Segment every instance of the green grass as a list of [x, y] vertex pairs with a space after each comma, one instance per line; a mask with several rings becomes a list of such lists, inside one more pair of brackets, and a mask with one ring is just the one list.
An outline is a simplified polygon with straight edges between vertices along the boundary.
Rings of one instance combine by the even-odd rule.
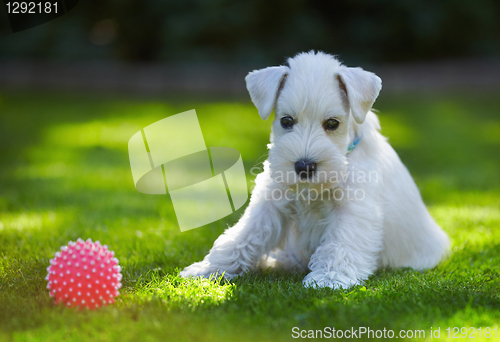
[[[242, 211], [210, 225], [180, 233], [168, 196], [143, 195], [134, 189], [126, 150], [128, 139], [140, 128], [172, 114], [196, 108], [207, 146], [229, 146], [241, 151], [251, 187], [253, 178], [247, 171], [264, 160], [271, 122], [262, 122], [248, 100], [193, 100], [186, 97], [168, 100], [71, 94], [0, 93], [0, 340], [32, 341], [191, 341], [291, 341], [292, 326], [307, 329], [366, 327], [373, 329], [425, 329], [428, 337], [431, 328], [441, 327], [441, 337], [447, 336], [446, 327], [495, 327], [500, 319], [500, 97], [494, 92], [487, 94], [383, 94], [376, 104], [380, 114], [382, 129], [414, 177], [433, 216], [452, 239], [452, 255], [434, 270], [419, 273], [410, 269], [383, 270], [372, 276], [364, 285], [348, 290], [306, 289], [300, 284], [303, 274], [263, 273], [246, 275], [229, 283], [179, 279], [178, 271], [204, 256], [218, 235], [229, 225], [237, 221]], [[123, 287], [115, 305], [96, 311], [78, 311], [55, 306], [45, 287], [46, 269], [57, 248], [79, 237], [100, 240], [116, 252], [123, 270]]]

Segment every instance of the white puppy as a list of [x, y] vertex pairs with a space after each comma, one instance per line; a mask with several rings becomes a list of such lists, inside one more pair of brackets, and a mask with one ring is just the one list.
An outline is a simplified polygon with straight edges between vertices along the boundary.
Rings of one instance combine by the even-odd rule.
[[268, 160], [264, 164], [264, 171], [257, 176], [250, 203], [240, 221], [221, 235], [203, 261], [192, 264], [180, 273], [181, 277], [220, 275], [230, 278], [260, 267], [280, 267], [290, 270], [309, 271], [303, 282], [305, 286], [347, 288], [359, 284], [380, 267], [411, 267], [418, 270], [434, 267], [447, 253], [449, 240], [427, 211], [414, 181], [394, 150], [379, 132], [380, 127], [377, 116], [370, 110], [381, 89], [381, 78], [360, 68], [345, 67], [329, 54], [309, 52], [300, 54], [288, 60], [288, 66], [270, 67], [252, 72], [246, 77], [247, 89], [262, 119], [267, 119], [275, 108]]

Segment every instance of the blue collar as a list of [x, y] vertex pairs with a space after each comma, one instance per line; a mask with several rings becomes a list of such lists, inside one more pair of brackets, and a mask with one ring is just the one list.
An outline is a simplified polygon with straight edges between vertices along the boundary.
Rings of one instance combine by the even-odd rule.
[[353, 141], [349, 146], [347, 150], [347, 154], [351, 152], [358, 144], [361, 141], [361, 137], [356, 137]]

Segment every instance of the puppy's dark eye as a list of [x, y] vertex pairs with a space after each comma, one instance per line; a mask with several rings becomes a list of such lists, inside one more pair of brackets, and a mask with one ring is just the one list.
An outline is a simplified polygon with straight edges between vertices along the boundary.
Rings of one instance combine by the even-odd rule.
[[338, 120], [334, 119], [329, 119], [324, 122], [324, 126], [325, 130], [333, 131], [337, 129], [338, 128], [340, 123]]
[[280, 121], [283, 128], [288, 129], [292, 128], [294, 124], [294, 119], [290, 116], [283, 116]]

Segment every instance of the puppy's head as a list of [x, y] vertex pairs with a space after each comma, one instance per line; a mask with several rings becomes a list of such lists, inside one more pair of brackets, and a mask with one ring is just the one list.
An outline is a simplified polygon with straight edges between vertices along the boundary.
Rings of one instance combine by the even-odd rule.
[[288, 59], [288, 66], [271, 67], [250, 72], [245, 79], [249, 93], [263, 120], [267, 119], [275, 107], [275, 119], [273, 123], [269, 156], [269, 164], [272, 176], [275, 181], [287, 185], [292, 185], [301, 182], [311, 185], [326, 184], [332, 185], [332, 173], [338, 174], [345, 169], [348, 147], [356, 137], [357, 127], [363, 123], [381, 89], [381, 79], [374, 74], [359, 68], [344, 67], [332, 55], [310, 52], [300, 54], [293, 58]]

